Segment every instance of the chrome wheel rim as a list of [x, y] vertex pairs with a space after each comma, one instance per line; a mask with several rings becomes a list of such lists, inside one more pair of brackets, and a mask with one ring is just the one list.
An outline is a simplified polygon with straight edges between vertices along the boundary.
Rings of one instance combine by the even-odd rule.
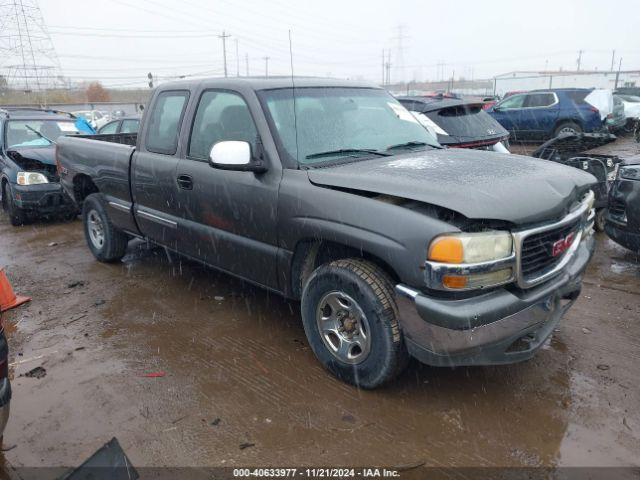
[[87, 221], [87, 225], [90, 239], [94, 247], [99, 250], [103, 247], [105, 239], [103, 222], [99, 215], [97, 211], [91, 210], [88, 215]]
[[564, 128], [560, 129], [559, 134], [575, 134], [579, 133], [573, 128], [569, 127], [562, 127]]
[[345, 363], [352, 364], [359, 364], [367, 358], [371, 349], [371, 333], [368, 321], [361, 308], [354, 299], [342, 292], [333, 291], [324, 295], [318, 304], [316, 316], [318, 330], [324, 344], [334, 357]]

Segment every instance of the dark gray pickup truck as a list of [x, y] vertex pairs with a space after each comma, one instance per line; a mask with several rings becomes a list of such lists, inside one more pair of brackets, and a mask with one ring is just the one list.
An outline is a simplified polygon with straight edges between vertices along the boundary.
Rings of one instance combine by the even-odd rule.
[[130, 239], [137, 236], [301, 302], [302, 321], [310, 344], [320, 362], [339, 379], [372, 389], [397, 376], [411, 356], [435, 366], [502, 364], [526, 360], [546, 341], [580, 291], [582, 274], [594, 250], [592, 175], [544, 160], [488, 152], [443, 149], [403, 106], [384, 90], [370, 85], [320, 79], [283, 79], [252, 79], [246, 78], [167, 83], [155, 90], [137, 135], [60, 138], [56, 154], [63, 187], [82, 209], [88, 247], [100, 262], [121, 260]]

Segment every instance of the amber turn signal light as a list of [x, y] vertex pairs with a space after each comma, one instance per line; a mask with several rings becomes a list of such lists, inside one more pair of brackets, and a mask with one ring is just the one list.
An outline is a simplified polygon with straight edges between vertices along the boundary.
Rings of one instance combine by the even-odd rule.
[[428, 260], [443, 263], [462, 263], [464, 259], [463, 243], [459, 238], [449, 237], [442, 237], [435, 240], [430, 246], [428, 254]]

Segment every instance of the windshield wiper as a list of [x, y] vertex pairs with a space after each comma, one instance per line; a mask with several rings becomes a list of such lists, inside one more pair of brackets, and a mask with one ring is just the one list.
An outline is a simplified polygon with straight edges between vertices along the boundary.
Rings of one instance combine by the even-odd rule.
[[38, 135], [40, 137], [46, 140], [52, 144], [53, 145], [57, 144], [56, 143], [56, 142], [43, 135], [42, 133], [32, 127], [28, 125], [25, 125], [26, 128], [32, 131]]
[[308, 155], [304, 158], [308, 159], [319, 158], [328, 156], [356, 154], [368, 154], [380, 156], [389, 156], [389, 154], [373, 149], [364, 149], [347, 148], [343, 149], [339, 149], [330, 151], [320, 152]]
[[387, 152], [388, 151], [399, 149], [410, 148], [428, 146], [434, 148], [436, 148], [434, 146], [422, 141], [412, 141], [403, 143], [393, 145], [387, 148]]

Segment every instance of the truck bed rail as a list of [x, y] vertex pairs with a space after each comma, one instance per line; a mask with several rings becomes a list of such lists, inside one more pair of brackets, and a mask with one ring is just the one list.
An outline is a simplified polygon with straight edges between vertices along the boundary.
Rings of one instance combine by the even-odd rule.
[[122, 144], [136, 147], [137, 139], [137, 133], [118, 133], [114, 134], [104, 134], [82, 135], [73, 136], [77, 138], [82, 138], [102, 141], [106, 142]]

